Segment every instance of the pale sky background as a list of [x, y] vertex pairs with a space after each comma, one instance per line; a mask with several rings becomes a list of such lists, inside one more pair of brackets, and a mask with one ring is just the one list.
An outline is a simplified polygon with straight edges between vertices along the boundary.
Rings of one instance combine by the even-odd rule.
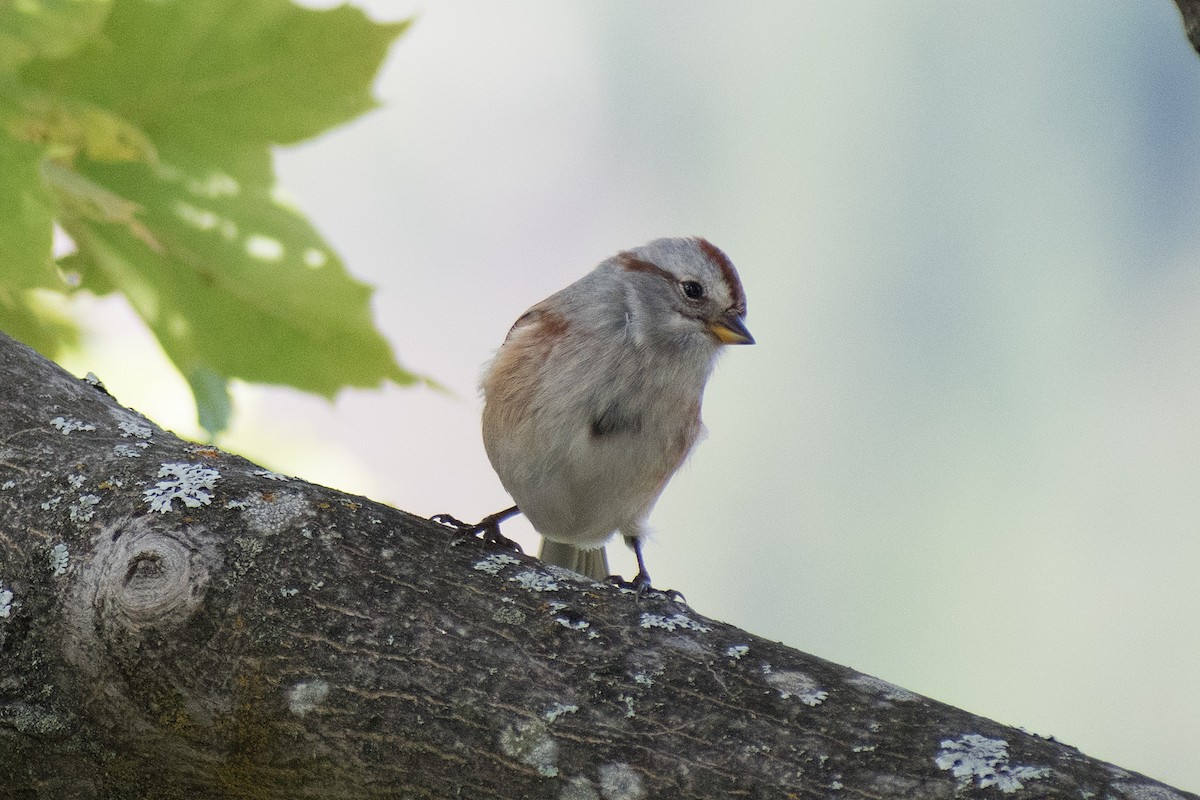
[[[519, 313], [618, 250], [664, 235], [704, 235], [728, 252], [742, 272], [756, 346], [726, 352], [709, 386], [704, 415], [711, 433], [660, 500], [646, 557], [657, 585], [679, 589], [697, 611], [1004, 723], [1017, 725], [1188, 790], [1200, 793], [1200, 68], [1170, 0], [970, 3], [617, 1], [380, 2], [366, 4], [380, 20], [419, 15], [377, 82], [383, 109], [278, 159], [281, 184], [361, 278], [377, 285], [376, 318], [406, 365], [436, 377], [457, 395], [395, 389], [346, 392], [333, 404], [284, 390], [240, 386], [235, 431], [220, 443], [274, 469], [371, 497], [422, 515], [448, 511], [470, 520], [510, 504], [481, 449], [475, 386], [480, 369]], [[119, 399], [183, 434], [198, 435], [189, 396], [154, 347], [117, 302], [87, 303], [98, 329], [95, 345], [69, 366], [97, 372]], [[610, 546], [615, 568], [632, 575], [632, 558]], [[529, 551], [537, 546], [527, 527], [512, 526]]]

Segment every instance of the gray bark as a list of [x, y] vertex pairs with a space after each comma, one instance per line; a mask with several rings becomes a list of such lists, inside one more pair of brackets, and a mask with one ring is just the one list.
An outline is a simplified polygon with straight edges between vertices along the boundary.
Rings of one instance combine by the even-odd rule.
[[1200, 0], [1174, 0], [1182, 16], [1184, 32], [1196, 51], [1200, 54]]
[[180, 440], [0, 333], [0, 796], [7, 798], [620, 798], [995, 797], [1195, 798], [1083, 755], [1061, 743], [1020, 732], [699, 615], [684, 604], [653, 594], [642, 597], [471, 540], [455, 545], [447, 529], [390, 507], [264, 471], [240, 457]]

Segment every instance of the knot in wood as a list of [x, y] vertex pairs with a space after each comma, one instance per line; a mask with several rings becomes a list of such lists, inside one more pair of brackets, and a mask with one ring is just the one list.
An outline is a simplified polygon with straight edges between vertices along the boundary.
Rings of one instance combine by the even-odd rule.
[[171, 530], [157, 530], [143, 520], [135, 520], [104, 537], [97, 547], [94, 565], [97, 571], [96, 599], [95, 608], [104, 618], [105, 625], [137, 629], [148, 627], [169, 628], [185, 621], [202, 602], [208, 586], [210, 572], [219, 562], [212, 545], [187, 532]]

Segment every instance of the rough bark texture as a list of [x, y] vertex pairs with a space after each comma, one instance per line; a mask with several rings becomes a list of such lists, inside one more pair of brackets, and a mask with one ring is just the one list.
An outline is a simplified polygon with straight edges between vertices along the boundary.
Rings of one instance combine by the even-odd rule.
[[1181, 14], [1185, 33], [1196, 51], [1200, 54], [1200, 0], [1175, 0]]
[[636, 596], [471, 540], [454, 546], [448, 530], [390, 507], [263, 471], [241, 458], [178, 439], [0, 333], [0, 796], [7, 798], [611, 798], [990, 797], [1009, 790], [1017, 797], [1194, 798], [1082, 755], [1072, 748], [991, 722], [704, 617], [662, 596]]

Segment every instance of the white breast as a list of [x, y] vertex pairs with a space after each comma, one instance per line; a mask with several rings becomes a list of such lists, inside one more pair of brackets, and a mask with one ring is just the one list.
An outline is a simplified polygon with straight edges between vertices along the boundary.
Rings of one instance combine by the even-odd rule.
[[549, 539], [587, 548], [601, 546], [616, 530], [638, 528], [673, 473], [685, 459], [700, 431], [699, 413], [703, 388], [714, 359], [710, 352], [691, 358], [665, 358], [629, 340], [599, 342], [579, 330], [565, 333], [548, 346], [544, 336], [536, 336], [537, 324], [513, 331], [482, 381], [485, 395], [484, 438], [489, 458], [507, 491], [538, 532]]

